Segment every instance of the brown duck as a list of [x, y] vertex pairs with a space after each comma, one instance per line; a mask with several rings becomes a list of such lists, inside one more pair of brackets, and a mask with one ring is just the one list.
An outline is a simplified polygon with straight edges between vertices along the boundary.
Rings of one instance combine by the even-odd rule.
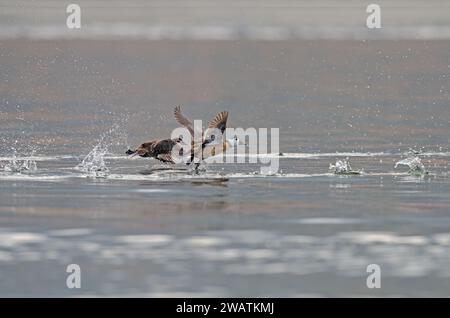
[[[172, 139], [153, 140], [142, 144], [134, 150], [130, 149], [126, 151], [126, 154], [132, 157], [137, 156], [154, 158], [165, 163], [176, 163], [172, 157], [172, 151], [176, 146], [180, 157], [183, 157], [182, 136], [178, 138]], [[200, 132], [201, 140], [192, 140], [191, 146], [191, 161], [187, 163], [189, 165], [192, 161], [194, 154], [201, 150], [214, 141], [217, 142], [219, 138], [213, 134], [214, 129], [219, 129], [222, 133], [225, 131], [228, 112], [220, 112], [209, 124], [207, 130]], [[181, 107], [177, 106], [174, 111], [174, 116], [177, 122], [188, 129], [192, 137], [194, 137], [194, 126], [191, 120], [190, 120], [181, 113]], [[197, 169], [199, 164], [195, 164]]]
[[[191, 158], [187, 163], [188, 165], [193, 162], [194, 156], [198, 156], [202, 160], [220, 153], [232, 146], [229, 141], [222, 138], [224, 136], [216, 136], [215, 134], [218, 129], [222, 135], [225, 131], [228, 117], [228, 111], [223, 111], [219, 113], [210, 121], [206, 130], [199, 131], [195, 132], [194, 125], [192, 121], [182, 114], [180, 105], [174, 108], [174, 116], [178, 123], [188, 129], [192, 137], [191, 150]], [[201, 140], [196, 140], [199, 136], [201, 136]], [[194, 165], [198, 168], [199, 164]]]
[[132, 157], [136, 156], [145, 157], [149, 157], [154, 158], [165, 163], [175, 163], [172, 157], [172, 151], [174, 147], [179, 147], [179, 155], [182, 156], [183, 154], [183, 148], [179, 145], [182, 140], [181, 136], [180, 138], [171, 139], [155, 140], [143, 143], [139, 147], [134, 150], [129, 149], [126, 154]]

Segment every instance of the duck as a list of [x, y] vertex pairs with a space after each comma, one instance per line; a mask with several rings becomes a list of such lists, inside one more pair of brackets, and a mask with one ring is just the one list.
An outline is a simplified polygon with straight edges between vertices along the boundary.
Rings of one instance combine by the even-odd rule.
[[236, 135], [231, 139], [225, 139], [223, 135], [226, 129], [229, 112], [225, 111], [220, 112], [209, 122], [206, 130], [198, 131], [191, 120], [186, 117], [181, 111], [181, 106], [176, 106], [174, 110], [174, 117], [178, 123], [188, 129], [192, 137], [191, 148], [191, 157], [186, 164], [189, 165], [193, 162], [195, 157], [199, 159], [195, 164], [195, 170], [199, 167], [201, 161], [220, 154], [240, 144], [239, 140]]
[[[226, 110], [219, 113], [209, 122], [206, 130], [202, 128], [194, 127], [194, 123], [181, 112], [181, 106], [176, 106], [173, 112], [176, 121], [188, 130], [191, 136], [191, 158], [186, 163], [186, 165], [191, 165], [194, 161], [195, 156], [200, 161], [216, 154], [216, 147], [219, 149], [220, 142], [223, 138], [223, 134], [227, 127], [228, 113]], [[224, 140], [223, 146], [224, 150], [233, 144]], [[195, 162], [195, 170], [197, 170], [201, 162]], [[217, 153], [219, 155], [220, 150]]]
[[[229, 112], [225, 111], [220, 112], [209, 122], [206, 130], [202, 128], [200, 130], [194, 126], [193, 122], [182, 113], [180, 106], [176, 106], [173, 113], [176, 121], [188, 130], [191, 136], [190, 159], [187, 160], [186, 165], [191, 165], [194, 163], [195, 170], [197, 171], [201, 161], [207, 158], [223, 152], [237, 144], [237, 138], [226, 140], [223, 137], [226, 127]], [[181, 134], [178, 138], [168, 139], [158, 139], [145, 142], [135, 149], [127, 149], [126, 154], [131, 158], [137, 156], [148, 158], [153, 158], [162, 162], [174, 164], [178, 162], [172, 155], [174, 147], [180, 157], [184, 156], [183, 137]], [[194, 162], [195, 157], [200, 158], [199, 162]]]
[[172, 152], [175, 146], [179, 149], [178, 152], [180, 156], [183, 156], [183, 149], [181, 146], [182, 136], [178, 137], [179, 138], [170, 139], [154, 140], [142, 143], [141, 145], [134, 150], [130, 149], [126, 151], [126, 154], [131, 157], [139, 156], [142, 157], [148, 157], [156, 159], [164, 163], [170, 163], [174, 164], [175, 162], [172, 156]]

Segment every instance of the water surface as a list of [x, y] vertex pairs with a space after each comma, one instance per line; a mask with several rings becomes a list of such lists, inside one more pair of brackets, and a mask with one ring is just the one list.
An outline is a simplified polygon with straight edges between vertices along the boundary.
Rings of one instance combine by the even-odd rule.
[[[401, 296], [449, 296], [450, 226], [449, 77], [450, 43], [446, 41], [177, 41], [1, 40], [0, 107], [0, 296]], [[206, 120], [222, 109], [230, 112], [229, 127], [279, 127], [281, 155], [269, 155], [280, 160], [280, 170], [272, 175], [260, 175], [260, 164], [212, 164], [196, 176], [180, 167], [174, 170], [147, 159], [128, 160], [123, 152], [147, 139], [167, 137], [176, 124], [171, 115], [173, 106], [181, 104], [190, 117]], [[82, 270], [82, 289], [72, 291], [65, 286], [67, 264], [78, 263]], [[373, 290], [366, 288], [366, 265], [379, 264], [382, 270], [382, 289]], [[394, 164], [414, 156], [420, 159], [424, 169], [412, 172], [408, 166]], [[355, 174], [335, 174], [336, 161], [349, 162]]]

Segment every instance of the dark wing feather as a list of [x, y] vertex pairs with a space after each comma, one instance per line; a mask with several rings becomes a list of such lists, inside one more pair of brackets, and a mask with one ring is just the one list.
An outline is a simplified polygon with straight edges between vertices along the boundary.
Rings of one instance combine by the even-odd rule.
[[222, 142], [223, 136], [218, 136], [217, 137], [215, 133], [217, 129], [221, 131], [222, 135], [226, 129], [226, 126], [228, 117], [228, 113], [227, 111], [223, 111], [219, 113], [209, 122], [209, 123], [207, 131], [205, 132], [205, 136], [201, 148], [203, 149], [208, 145], [215, 143], [219, 144]]
[[171, 152], [173, 147], [176, 143], [174, 140], [170, 139], [164, 139], [155, 144], [153, 148], [153, 153], [156, 155], [169, 153]]
[[175, 163], [170, 153], [168, 154], [160, 154], [156, 156], [156, 160], [157, 159], [165, 163]]
[[227, 121], [228, 117], [228, 112], [226, 111], [222, 111], [215, 116], [214, 119], [209, 122], [208, 128], [212, 128], [219, 129], [222, 133], [223, 134], [226, 128]]

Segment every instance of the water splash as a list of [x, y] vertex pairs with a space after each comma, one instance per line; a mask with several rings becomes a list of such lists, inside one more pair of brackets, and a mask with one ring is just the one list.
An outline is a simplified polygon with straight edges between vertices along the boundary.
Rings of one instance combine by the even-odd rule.
[[334, 173], [340, 175], [358, 175], [362, 173], [362, 170], [353, 170], [350, 164], [349, 159], [350, 158], [348, 158], [341, 160], [337, 160], [335, 164], [330, 164], [329, 169], [330, 170]]
[[88, 174], [95, 177], [106, 177], [109, 173], [109, 169], [106, 164], [105, 157], [109, 152], [109, 147], [113, 145], [117, 145], [121, 139], [126, 140], [126, 135], [121, 128], [120, 124], [117, 123], [112, 126], [112, 128], [102, 135], [98, 143], [85, 157], [80, 164], [75, 167], [76, 170], [79, 170]]
[[408, 173], [416, 175], [421, 175], [428, 174], [420, 158], [416, 156], [410, 156], [406, 158], [395, 163], [394, 169], [395, 168], [399, 166], [405, 166], [409, 167], [409, 169]]
[[[2, 165], [0, 167], [3, 171], [8, 172], [18, 173], [27, 172], [33, 172], [37, 170], [37, 165], [35, 160], [31, 159], [18, 159], [17, 157], [18, 153], [16, 148], [12, 146], [12, 158]], [[32, 147], [29, 147], [26, 153], [33, 157], [36, 151], [36, 148]]]
[[97, 176], [102, 176], [106, 175], [109, 171], [104, 158], [108, 151], [108, 144], [105, 143], [103, 138], [89, 153], [82, 161], [82, 162], [75, 167], [78, 170]]
[[18, 173], [27, 172], [25, 171], [33, 172], [37, 170], [37, 165], [35, 160], [22, 160], [12, 159], [2, 166], [2, 170], [6, 172], [13, 172]]
[[423, 148], [419, 148], [419, 149], [412, 148], [410, 147], [406, 153], [406, 156], [410, 157], [418, 155], [423, 153]]

